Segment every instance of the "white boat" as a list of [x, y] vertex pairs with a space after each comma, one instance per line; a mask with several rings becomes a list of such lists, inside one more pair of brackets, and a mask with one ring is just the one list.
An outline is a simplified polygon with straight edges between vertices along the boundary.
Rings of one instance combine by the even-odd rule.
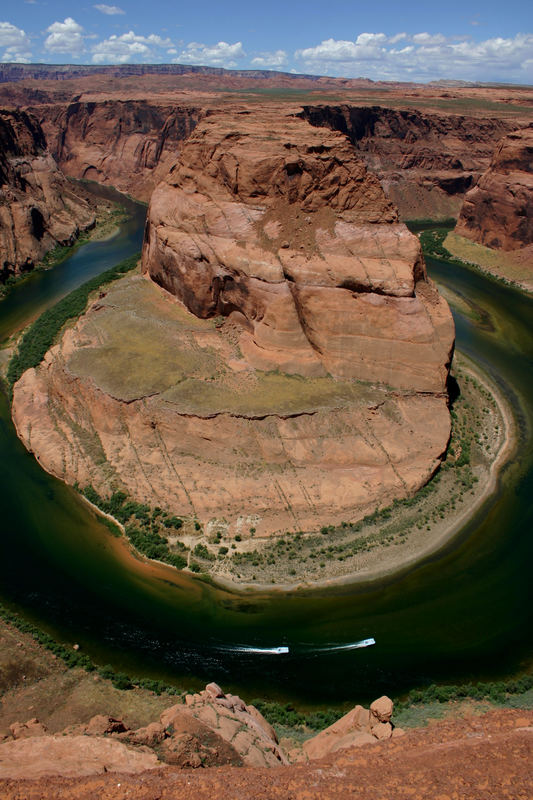
[[357, 649], [361, 648], [365, 648], [376, 644], [375, 638], [371, 637], [359, 641], [342, 645], [334, 646], [323, 648], [324, 651], [340, 651]]
[[274, 655], [281, 654], [285, 654], [289, 653], [289, 647], [285, 646], [281, 646], [268, 648], [253, 647], [241, 646], [231, 648], [233, 651], [246, 653], [261, 654], [270, 654]]

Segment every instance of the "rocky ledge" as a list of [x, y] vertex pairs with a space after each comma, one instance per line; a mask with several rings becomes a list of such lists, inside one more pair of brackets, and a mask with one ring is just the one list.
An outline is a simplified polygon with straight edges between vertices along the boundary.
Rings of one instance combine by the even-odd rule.
[[348, 748], [371, 744], [401, 735], [402, 731], [391, 724], [393, 705], [389, 698], [382, 697], [372, 703], [370, 710], [357, 706], [331, 726], [297, 746], [290, 739], [291, 751], [285, 752], [274, 729], [254, 706], [247, 704], [237, 696], [224, 692], [216, 683], [210, 683], [200, 693], [186, 695], [183, 702], [166, 709], [158, 719], [139, 729], [131, 730], [119, 719], [99, 714], [85, 724], [74, 725], [57, 734], [50, 734], [44, 725], [34, 718], [24, 723], [16, 722], [10, 725], [9, 733], [0, 742], [0, 779], [32, 779], [55, 775], [78, 777], [112, 772], [121, 773], [137, 773], [170, 764], [178, 767], [191, 769], [225, 765], [259, 767], [281, 767], [290, 763], [322, 758], [327, 754]]

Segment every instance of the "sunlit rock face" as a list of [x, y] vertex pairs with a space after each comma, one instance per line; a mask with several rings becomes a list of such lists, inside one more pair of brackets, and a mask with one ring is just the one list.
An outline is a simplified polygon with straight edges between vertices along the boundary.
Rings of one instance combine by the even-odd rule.
[[493, 248], [508, 251], [526, 247], [533, 244], [533, 126], [512, 133], [503, 138], [497, 147], [490, 166], [473, 189], [466, 194], [456, 229], [457, 233], [478, 243]]
[[154, 191], [148, 212], [141, 275], [128, 276], [101, 294], [35, 370], [28, 370], [14, 388], [14, 419], [20, 437], [46, 468], [72, 483], [92, 484], [102, 495], [120, 487], [136, 498], [172, 511], [209, 531], [247, 532], [252, 525], [258, 537], [288, 530], [316, 530], [320, 525], [358, 519], [378, 506], [412, 494], [432, 476], [445, 453], [451, 429], [446, 384], [455, 331], [448, 306], [427, 278], [418, 240], [399, 222], [396, 209], [343, 134], [313, 126], [286, 107], [269, 106], [250, 110], [237, 108], [207, 113], [184, 143], [169, 174]]
[[367, 171], [348, 140], [340, 134], [311, 126], [304, 119], [273, 110], [257, 113], [211, 114], [204, 119], [184, 145], [178, 162], [154, 193], [150, 205], [143, 256], [143, 269], [198, 317], [230, 316], [241, 325], [240, 346], [250, 365], [263, 369], [279, 369], [307, 376], [323, 375], [384, 383], [398, 388], [432, 392], [444, 392], [454, 333], [450, 311], [427, 278], [417, 238], [398, 222], [397, 211], [386, 197], [376, 177]]

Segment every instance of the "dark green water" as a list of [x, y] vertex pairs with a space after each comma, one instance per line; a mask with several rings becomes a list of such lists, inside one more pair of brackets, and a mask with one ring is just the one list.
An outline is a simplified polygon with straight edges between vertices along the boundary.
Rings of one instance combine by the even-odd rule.
[[[436, 262], [429, 265], [433, 277], [475, 303], [482, 312], [480, 323], [456, 314], [458, 347], [482, 366], [511, 400], [520, 428], [520, 451], [504, 472], [499, 491], [446, 549], [405, 573], [379, 584], [303, 594], [240, 595], [218, 590], [164, 566], [148, 566], [131, 556], [121, 540], [114, 539], [71, 490], [44, 473], [15, 437], [6, 402], [2, 400], [0, 419], [0, 599], [66, 642], [76, 642], [99, 663], [110, 663], [135, 675], [151, 675], [189, 686], [209, 678], [250, 697], [258, 694], [308, 703], [362, 700], [386, 690], [391, 695], [431, 681], [457, 681], [502, 677], [531, 665], [531, 566], [533, 555], [533, 331], [533, 300], [473, 272]], [[141, 215], [122, 229], [121, 236], [107, 243], [88, 244], [55, 271], [36, 276], [35, 284], [20, 286], [0, 307], [0, 330], [4, 333], [80, 282], [131, 254], [139, 247]], [[318, 650], [373, 636], [378, 642], [373, 648], [343, 651]], [[236, 650], [238, 646], [268, 647], [289, 644], [290, 655], [267, 655]]]

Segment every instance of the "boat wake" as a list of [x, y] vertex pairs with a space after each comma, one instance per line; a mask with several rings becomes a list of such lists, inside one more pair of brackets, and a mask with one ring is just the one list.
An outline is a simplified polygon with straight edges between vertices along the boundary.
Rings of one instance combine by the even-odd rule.
[[[313, 647], [308, 650], [305, 648], [295, 647], [292, 649], [301, 652], [307, 652], [310, 654], [316, 654], [332, 652], [347, 651], [369, 647], [376, 643], [374, 638], [370, 637], [359, 641], [338, 645], [329, 645], [322, 647]], [[217, 648], [235, 653], [268, 655], [280, 655], [289, 654], [290, 651], [289, 646], [259, 647], [239, 645], [239, 646]]]

